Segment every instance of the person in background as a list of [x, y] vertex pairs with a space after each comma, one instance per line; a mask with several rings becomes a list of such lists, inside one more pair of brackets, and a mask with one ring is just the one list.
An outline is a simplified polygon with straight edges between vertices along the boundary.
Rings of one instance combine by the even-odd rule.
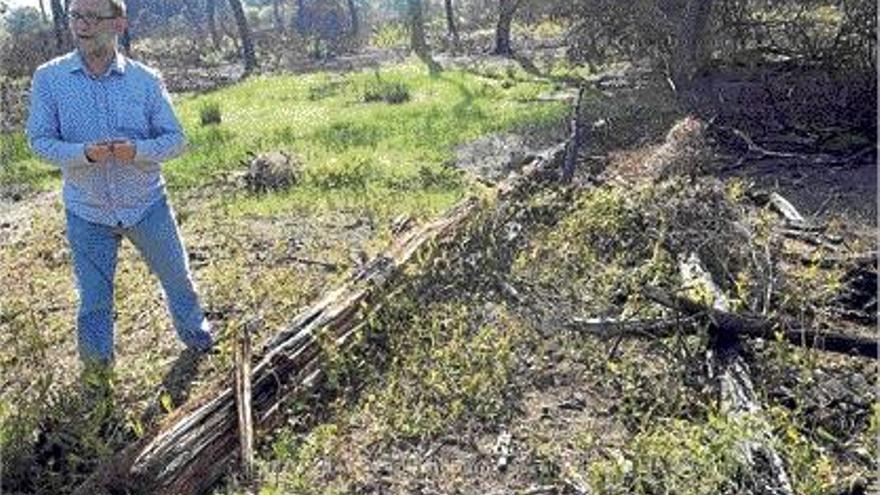
[[177, 225], [167, 199], [160, 163], [181, 154], [185, 144], [182, 130], [160, 76], [155, 71], [121, 54], [116, 42], [127, 26], [125, 3], [121, 0], [72, 0], [68, 16], [76, 50], [41, 65], [33, 75], [27, 129], [28, 142], [37, 155], [60, 168], [63, 179], [63, 199], [66, 212], [66, 234], [70, 246], [79, 299], [77, 319], [78, 349], [87, 379], [95, 378], [108, 388], [114, 357], [113, 291], [118, 250], [123, 236], [131, 241], [162, 284], [177, 335], [189, 349], [201, 354], [213, 346], [214, 338], [197, 296]]

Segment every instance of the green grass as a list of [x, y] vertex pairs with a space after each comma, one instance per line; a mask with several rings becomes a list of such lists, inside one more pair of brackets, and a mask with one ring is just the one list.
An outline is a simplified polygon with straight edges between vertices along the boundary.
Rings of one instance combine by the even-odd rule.
[[13, 133], [11, 134], [0, 134], [0, 189], [12, 186], [18, 186], [30, 190], [46, 189], [57, 183], [59, 175], [57, 168], [44, 163], [34, 157], [29, 150], [27, 142], [23, 133]]
[[[408, 64], [377, 73], [368, 70], [343, 77], [325, 74], [262, 77], [204, 96], [182, 98], [178, 107], [190, 140], [190, 153], [166, 165], [166, 178], [174, 188], [197, 186], [213, 175], [241, 167], [248, 151], [286, 150], [304, 162], [304, 182], [289, 191], [266, 198], [248, 197], [238, 199], [242, 211], [251, 212], [357, 206], [380, 207], [390, 197], [429, 213], [448, 206], [466, 192], [467, 180], [449, 166], [455, 146], [489, 133], [536, 123], [549, 125], [562, 117], [567, 109], [561, 105], [532, 102], [534, 95], [550, 89], [548, 84], [525, 82], [506, 89], [467, 74], [450, 72], [432, 79], [420, 65]], [[376, 80], [409, 93], [409, 100], [398, 103], [363, 101], [375, 90]], [[222, 102], [223, 124], [200, 128], [198, 111], [208, 100]]]
[[[182, 95], [175, 104], [188, 138], [188, 152], [163, 167], [170, 188], [177, 190], [204, 186], [228, 172], [244, 168], [248, 154], [281, 149], [298, 157], [304, 165], [304, 180], [292, 190], [263, 197], [238, 195], [232, 209], [247, 213], [323, 210], [327, 208], [379, 209], [391, 202], [397, 212], [404, 205], [426, 215], [444, 209], [464, 195], [470, 183], [450, 166], [455, 146], [489, 133], [529, 125], [552, 125], [565, 115], [567, 108], [562, 104], [533, 102], [535, 96], [552, 88], [547, 83], [523, 81], [509, 87], [468, 74], [450, 71], [432, 78], [419, 63], [413, 62], [380, 71], [366, 71], [344, 74], [279, 75], [258, 77], [205, 95]], [[6, 138], [12, 143], [9, 164], [0, 171], [0, 183], [23, 181], [38, 187], [51, 187], [57, 174], [31, 156], [21, 134]], [[395, 94], [408, 94], [408, 99], [390, 104], [383, 100], [368, 102], [377, 86], [394, 89]], [[201, 126], [202, 115], [208, 105], [223, 117], [221, 124]]]

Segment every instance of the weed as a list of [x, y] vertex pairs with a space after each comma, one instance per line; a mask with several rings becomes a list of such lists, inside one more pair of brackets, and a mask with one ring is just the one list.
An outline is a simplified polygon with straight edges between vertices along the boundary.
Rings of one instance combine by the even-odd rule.
[[219, 102], [215, 101], [206, 101], [199, 107], [200, 123], [203, 126], [215, 124], [220, 124], [222, 119], [221, 112], [221, 108]]

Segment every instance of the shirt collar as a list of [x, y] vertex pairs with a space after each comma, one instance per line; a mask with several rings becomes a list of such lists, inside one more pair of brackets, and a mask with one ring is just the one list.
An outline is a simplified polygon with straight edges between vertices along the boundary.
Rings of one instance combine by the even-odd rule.
[[[119, 74], [121, 75], [125, 73], [125, 58], [117, 49], [114, 59], [109, 66], [106, 74], [113, 73]], [[82, 71], [84, 73], [88, 73], [79, 50], [75, 50], [69, 60], [69, 68], [70, 72]]]

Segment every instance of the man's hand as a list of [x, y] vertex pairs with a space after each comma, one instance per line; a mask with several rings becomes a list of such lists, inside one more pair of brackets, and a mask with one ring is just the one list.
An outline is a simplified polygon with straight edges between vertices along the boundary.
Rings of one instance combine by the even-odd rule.
[[136, 147], [133, 141], [127, 140], [110, 141], [110, 148], [115, 159], [123, 163], [129, 163], [133, 161], [136, 154]]
[[99, 163], [106, 163], [113, 155], [111, 144], [104, 142], [99, 142], [97, 143], [90, 143], [85, 146], [85, 153], [86, 157], [90, 162]]

